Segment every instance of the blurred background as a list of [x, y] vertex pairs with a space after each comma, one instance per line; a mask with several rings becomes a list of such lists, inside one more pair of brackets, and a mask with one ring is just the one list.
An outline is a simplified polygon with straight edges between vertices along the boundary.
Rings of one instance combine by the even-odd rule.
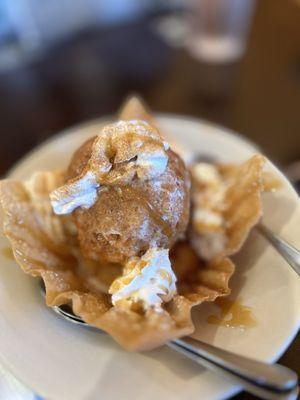
[[[153, 110], [200, 117], [233, 129], [258, 144], [266, 154], [286, 172], [299, 188], [300, 176], [300, 92], [300, 0], [66, 0], [0, 0], [0, 174], [2, 175], [24, 154], [39, 143], [61, 130], [77, 123], [116, 112], [126, 96], [133, 92], [140, 94]], [[299, 344], [282, 359], [288, 365], [299, 370]], [[241, 394], [239, 398], [255, 398]]]

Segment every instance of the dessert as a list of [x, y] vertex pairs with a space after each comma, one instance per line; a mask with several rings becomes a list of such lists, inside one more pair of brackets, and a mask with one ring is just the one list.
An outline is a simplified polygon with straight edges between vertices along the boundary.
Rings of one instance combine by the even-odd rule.
[[261, 196], [263, 189], [263, 168], [265, 161], [264, 157], [260, 155], [255, 155], [241, 165], [216, 165], [205, 163], [198, 163], [192, 166], [191, 173], [193, 182], [192, 199], [193, 208], [191, 220], [192, 224], [190, 235], [190, 240], [194, 249], [202, 259], [208, 261], [217, 257], [230, 256], [238, 252], [245, 241], [250, 231], [258, 222], [262, 215]]
[[70, 304], [75, 314], [81, 316], [86, 322], [107, 332], [127, 350], [144, 350], [156, 347], [171, 339], [193, 333], [194, 327], [191, 318], [191, 308], [204, 301], [211, 301], [230, 293], [229, 280], [234, 271], [234, 264], [230, 258], [243, 244], [251, 229], [258, 221], [262, 213], [261, 204], [263, 157], [258, 154], [241, 165], [198, 164], [187, 167], [178, 155], [170, 149], [158, 124], [138, 99], [131, 99], [125, 104], [117, 121], [104, 126], [96, 137], [89, 139], [74, 154], [66, 171], [35, 172], [27, 181], [3, 180], [0, 184], [0, 199], [4, 214], [4, 231], [11, 244], [15, 259], [26, 273], [44, 279], [47, 306]]
[[81, 251], [85, 257], [96, 261], [125, 263], [129, 257], [140, 256], [150, 248], [170, 248], [185, 233], [189, 217], [189, 197], [190, 185], [189, 174], [179, 156], [170, 150], [168, 144], [161, 138], [156, 129], [146, 122], [139, 120], [124, 121], [122, 120], [104, 127], [98, 137], [85, 142], [74, 155], [68, 168], [65, 184], [51, 193], [50, 198], [55, 213], [59, 215], [73, 214], [78, 231], [78, 235]]
[[130, 308], [134, 305], [137, 310], [139, 306], [142, 308], [151, 308], [160, 311], [162, 303], [170, 301], [176, 293], [176, 277], [172, 269], [168, 254], [168, 250], [152, 248], [145, 253], [141, 258], [137, 257], [132, 257], [124, 267], [123, 274], [114, 281], [110, 287], [109, 292], [112, 296], [112, 303], [117, 306], [125, 309]]

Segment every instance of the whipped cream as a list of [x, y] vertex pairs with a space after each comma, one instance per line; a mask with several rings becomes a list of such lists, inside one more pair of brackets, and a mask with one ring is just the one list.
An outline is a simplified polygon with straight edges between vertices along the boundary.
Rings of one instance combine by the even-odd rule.
[[152, 248], [145, 253], [141, 258], [134, 257], [126, 264], [123, 275], [115, 280], [110, 287], [109, 292], [112, 296], [112, 302], [115, 306], [129, 308], [135, 303], [142, 302], [144, 309], [153, 308], [157, 310], [161, 309], [162, 302], [167, 302], [171, 300], [176, 293], [176, 277], [172, 269], [168, 254], [168, 250], [164, 249]]
[[50, 193], [50, 199], [52, 207], [55, 213], [59, 215], [68, 214], [78, 207], [89, 208], [94, 204], [97, 198], [97, 189], [101, 186], [97, 183], [96, 178], [92, 172], [89, 171], [79, 179], [75, 181], [69, 183], [55, 190]]
[[137, 170], [137, 174], [139, 178], [145, 176], [146, 174], [149, 178], [153, 178], [162, 174], [165, 170], [168, 162], [168, 158], [166, 154], [164, 149], [159, 149], [154, 152], [152, 151], [145, 151], [142, 153], [138, 154], [136, 162]]
[[166, 169], [168, 161], [168, 156], [166, 152], [169, 148], [168, 143], [162, 140], [157, 130], [144, 121], [134, 120], [129, 121], [120, 121], [105, 126], [93, 143], [92, 152], [90, 159], [82, 175], [72, 180], [63, 186], [55, 190], [50, 194], [50, 198], [53, 209], [56, 214], [69, 214], [79, 207], [88, 208], [95, 204], [98, 195], [100, 186], [110, 186], [120, 184], [128, 184], [136, 177], [141, 180], [152, 179], [164, 173]]

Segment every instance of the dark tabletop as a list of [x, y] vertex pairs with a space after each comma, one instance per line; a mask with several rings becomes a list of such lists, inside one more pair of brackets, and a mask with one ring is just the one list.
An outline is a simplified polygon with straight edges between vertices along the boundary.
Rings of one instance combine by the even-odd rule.
[[[33, 147], [58, 131], [79, 122], [115, 112], [126, 96], [133, 91], [139, 93], [153, 110], [191, 115], [204, 118], [230, 128], [255, 141], [272, 160], [283, 168], [292, 162], [300, 159], [300, 0], [258, 0], [246, 54], [239, 63], [220, 67], [204, 65], [195, 60], [183, 49], [174, 48], [163, 41], [153, 27], [153, 18], [147, 18], [125, 25], [89, 30], [56, 45], [32, 59], [12, 68], [0, 70], [0, 174], [5, 173], [12, 164]], [[279, 362], [300, 372], [300, 341], [299, 336]], [[252, 399], [256, 397], [242, 393], [235, 399]]]

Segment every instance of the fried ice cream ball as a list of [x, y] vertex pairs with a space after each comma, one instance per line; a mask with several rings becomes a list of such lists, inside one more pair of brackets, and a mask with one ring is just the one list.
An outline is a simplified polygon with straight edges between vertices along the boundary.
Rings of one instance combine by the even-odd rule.
[[[121, 121], [104, 128], [99, 136], [89, 139], [74, 154], [67, 171], [66, 185], [51, 194], [52, 204], [58, 213], [66, 213], [66, 203], [60, 199], [68, 197], [67, 212], [71, 211], [78, 230], [78, 236], [81, 250], [84, 257], [101, 262], [125, 263], [130, 257], [143, 255], [149, 248], [171, 248], [178, 239], [184, 236], [189, 218], [189, 202], [190, 183], [189, 174], [181, 158], [168, 147], [155, 128], [142, 121]], [[78, 203], [78, 188], [80, 188], [83, 201]], [[94, 189], [90, 192], [84, 190], [86, 183]], [[109, 138], [103, 146], [105, 135]]]

